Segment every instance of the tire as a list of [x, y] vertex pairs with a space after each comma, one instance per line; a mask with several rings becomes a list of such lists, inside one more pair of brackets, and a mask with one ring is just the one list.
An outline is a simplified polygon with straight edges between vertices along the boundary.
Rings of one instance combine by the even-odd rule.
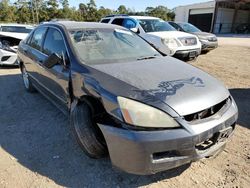
[[71, 127], [74, 135], [78, 143], [82, 149], [89, 157], [94, 158], [101, 158], [106, 156], [108, 152], [107, 153], [107, 148], [102, 134], [100, 129], [99, 128], [95, 123], [93, 120], [92, 116], [91, 111], [88, 105], [84, 103], [80, 103], [82, 104], [77, 105], [71, 113]]
[[211, 51], [208, 50], [203, 50], [202, 52], [201, 50], [201, 55], [204, 55], [208, 53], [209, 52]]
[[24, 66], [21, 67], [21, 68], [23, 83], [26, 90], [27, 91], [31, 93], [36, 92], [36, 90], [33, 85], [26, 70]]

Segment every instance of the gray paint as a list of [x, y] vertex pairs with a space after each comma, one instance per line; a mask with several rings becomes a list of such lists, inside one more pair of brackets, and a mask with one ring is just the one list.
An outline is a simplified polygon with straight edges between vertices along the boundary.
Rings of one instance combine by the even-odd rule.
[[[153, 96], [157, 98], [175, 110], [180, 115], [185, 115], [200, 111], [210, 107], [222, 101], [228, 97], [229, 93], [222, 83], [206, 73], [197, 68], [170, 57], [158, 57], [154, 59], [132, 62], [126, 63], [94, 65], [92, 67], [112, 76], [137, 88], [139, 93], [146, 95]], [[175, 86], [177, 87], [176, 91], [168, 93], [168, 88], [172, 91]], [[166, 84], [165, 90], [158, 86], [161, 84]]]

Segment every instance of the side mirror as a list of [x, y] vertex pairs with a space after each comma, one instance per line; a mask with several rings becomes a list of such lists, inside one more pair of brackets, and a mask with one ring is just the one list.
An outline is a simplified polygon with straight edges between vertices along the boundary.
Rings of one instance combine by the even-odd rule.
[[135, 27], [136, 28], [130, 28], [130, 29], [132, 32], [137, 33], [139, 32], [139, 28]]
[[47, 59], [44, 63], [44, 66], [48, 68], [52, 68], [54, 66], [58, 64], [62, 64], [63, 59], [58, 55], [56, 53], [52, 53]]

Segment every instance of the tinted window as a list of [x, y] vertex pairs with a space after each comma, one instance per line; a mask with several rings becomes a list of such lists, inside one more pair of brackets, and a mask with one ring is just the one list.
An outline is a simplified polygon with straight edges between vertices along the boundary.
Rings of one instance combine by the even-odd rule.
[[44, 48], [43, 46], [44, 52], [45, 54], [50, 55], [53, 53], [55, 53], [59, 55], [59, 56], [63, 54], [65, 55], [66, 51], [65, 45], [64, 42], [63, 37], [59, 31], [55, 29], [51, 28], [49, 28], [49, 29], [46, 36], [44, 43]]
[[100, 22], [103, 23], [107, 23], [111, 20], [109, 19], [104, 19]]
[[30, 42], [30, 46], [36, 49], [41, 50], [42, 46], [42, 42], [44, 37], [47, 30], [47, 28], [45, 27], [41, 27], [37, 28], [34, 32], [33, 36]]
[[125, 19], [123, 23], [123, 27], [124, 27], [129, 29], [137, 27], [136, 26], [136, 24], [133, 20], [129, 19]]
[[123, 25], [124, 18], [116, 18], [118, 19], [114, 19], [112, 23], [113, 24], [121, 26]]

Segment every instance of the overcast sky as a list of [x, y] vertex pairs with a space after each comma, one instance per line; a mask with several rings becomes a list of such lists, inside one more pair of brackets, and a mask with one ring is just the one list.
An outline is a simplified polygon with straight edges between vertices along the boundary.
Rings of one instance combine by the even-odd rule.
[[[106, 8], [108, 8], [116, 10], [119, 6], [120, 5], [124, 5], [129, 8], [135, 9], [137, 11], [144, 11], [146, 7], [152, 6], [153, 7], [160, 5], [166, 6], [171, 9], [177, 6], [190, 4], [210, 1], [208, 0], [95, 0], [96, 4], [98, 7], [103, 6]], [[69, 0], [70, 5], [78, 8], [79, 3], [85, 3], [85, 4], [89, 2], [89, 0]]]

